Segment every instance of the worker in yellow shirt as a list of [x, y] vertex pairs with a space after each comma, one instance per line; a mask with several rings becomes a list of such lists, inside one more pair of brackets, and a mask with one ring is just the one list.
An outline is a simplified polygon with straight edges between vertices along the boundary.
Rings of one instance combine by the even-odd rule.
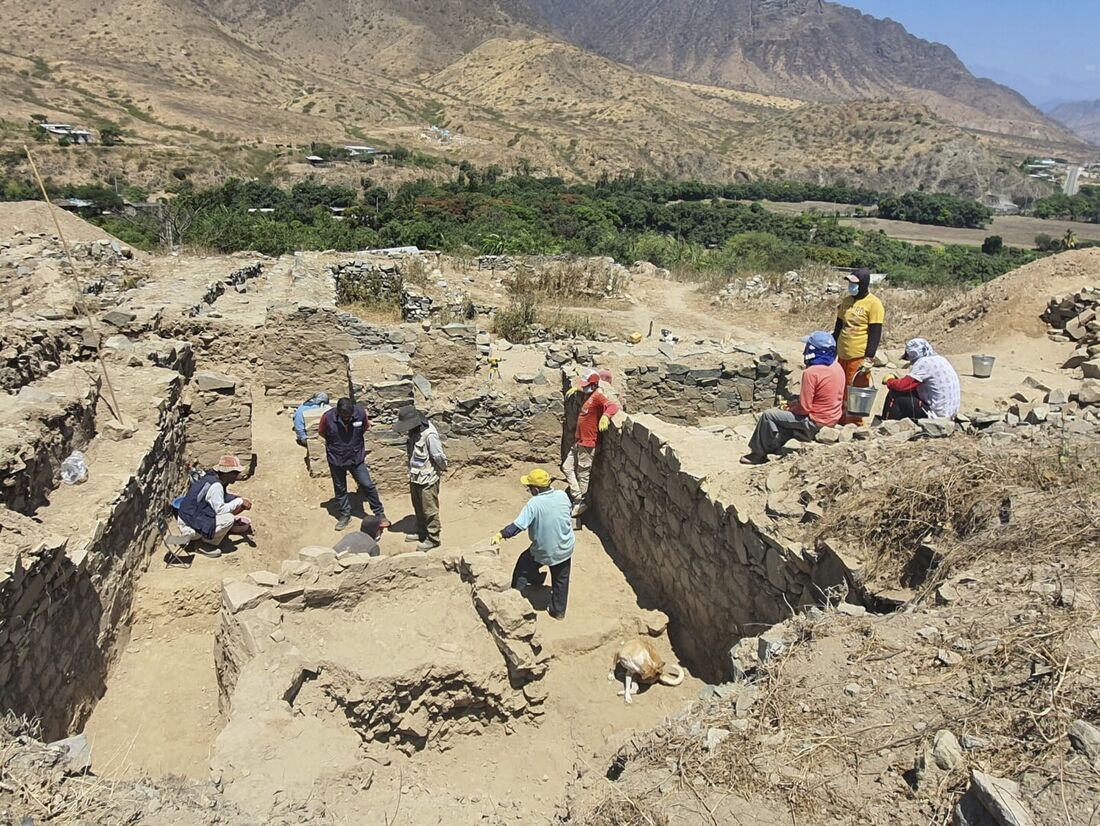
[[[884, 307], [880, 299], [870, 292], [871, 270], [861, 267], [848, 276], [848, 295], [840, 302], [834, 334], [838, 349], [838, 360], [845, 372], [847, 398], [847, 387], [871, 387], [873, 361], [880, 344], [885, 316]], [[846, 411], [841, 424], [863, 424], [863, 418], [851, 416]]]

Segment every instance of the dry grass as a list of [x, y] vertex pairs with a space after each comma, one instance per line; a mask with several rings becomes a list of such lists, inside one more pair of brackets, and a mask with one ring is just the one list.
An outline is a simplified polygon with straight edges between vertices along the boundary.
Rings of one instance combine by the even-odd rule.
[[[925, 595], [953, 574], [994, 556], [1001, 561], [1049, 562], [1100, 543], [1100, 474], [1093, 445], [1010, 453], [983, 449], [975, 444], [960, 445], [956, 450], [916, 467], [907, 462], [903, 470], [868, 481], [848, 478], [835, 486], [817, 537], [836, 537], [857, 549], [868, 562], [868, 584], [895, 588], [899, 583], [919, 586]], [[926, 576], [908, 570], [920, 546], [933, 545], [942, 562]]]
[[[865, 486], [850, 481], [838, 489], [819, 533], [859, 547], [869, 561], [870, 581], [896, 588], [921, 543], [933, 542], [943, 559], [919, 586], [916, 612], [854, 621], [829, 612], [797, 615], [786, 626], [790, 644], [782, 656], [760, 665], [747, 684], [734, 689], [733, 699], [754, 691], [753, 704], [713, 700], [620, 751], [615, 768], [624, 775], [582, 820], [594, 825], [676, 822], [670, 813], [690, 809], [702, 823], [730, 823], [737, 809], [788, 818], [791, 824], [897, 822], [951, 823], [953, 807], [968, 786], [968, 766], [1007, 778], [1031, 778], [1029, 803], [1039, 822], [1085, 824], [1100, 795], [1100, 772], [1068, 753], [1067, 727], [1075, 720], [1100, 719], [1100, 644], [1096, 637], [1100, 575], [1100, 478], [1094, 446], [987, 451], [955, 442], [950, 452], [902, 457]], [[928, 753], [934, 733], [943, 729], [982, 741], [955, 770], [917, 774], [918, 755]], [[937, 585], [972, 587], [968, 600], [945, 609], [921, 607]], [[705, 733], [712, 727], [733, 732], [714, 751], [705, 749]], [[845, 697], [840, 687], [850, 680], [866, 687], [856, 700]], [[944, 650], [956, 659], [941, 663]], [[921, 636], [931, 625], [935, 638]]]

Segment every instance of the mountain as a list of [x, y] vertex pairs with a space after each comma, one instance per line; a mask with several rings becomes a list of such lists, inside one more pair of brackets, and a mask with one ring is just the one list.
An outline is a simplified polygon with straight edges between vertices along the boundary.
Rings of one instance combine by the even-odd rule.
[[[7, 0], [0, 43], [0, 155], [9, 160], [8, 175], [26, 175], [17, 156], [31, 115], [124, 132], [125, 146], [64, 149], [42, 143], [49, 173], [59, 180], [120, 179], [156, 188], [187, 176], [196, 184], [233, 176], [294, 180], [308, 174], [356, 186], [364, 175], [392, 183], [423, 174], [445, 176], [461, 162], [533, 169], [583, 179], [634, 168], [660, 175], [718, 181], [767, 176], [859, 184], [882, 189], [941, 188], [968, 194], [1033, 194], [1037, 184], [1023, 176], [990, 133], [959, 127], [975, 107], [926, 89], [917, 100], [857, 82], [852, 48], [797, 41], [815, 52], [785, 57], [771, 70], [763, 57], [743, 84], [679, 79], [674, 71], [646, 71], [564, 39], [548, 17], [565, 15], [565, 0], [125, 0], [68, 0], [63, 4]], [[334, 164], [317, 170], [303, 162], [311, 142], [406, 147], [428, 154], [405, 165]], [[780, 19], [805, 5], [799, 0], [758, 0], [729, 6], [750, 31], [778, 32]], [[652, 27], [670, 9], [706, 25], [721, 8], [710, 0], [694, 5], [638, 0], [639, 21]], [[629, 28], [624, 5], [614, 30], [632, 34], [636, 51], [662, 43], [656, 30]], [[712, 30], [701, 39], [685, 74], [712, 76], [700, 68], [721, 39]], [[1053, 144], [1029, 137], [1036, 144], [1017, 154], [1049, 153]], [[669, 17], [668, 48], [681, 37]], [[444, 140], [432, 126], [446, 127], [455, 138]], [[610, 0], [591, 0], [611, 15]], [[820, 55], [836, 53], [826, 72]]]
[[1081, 137], [1087, 140], [1095, 146], [1100, 146], [1100, 100], [1061, 103], [1049, 110], [1047, 114], [1054, 120], [1062, 124]]
[[877, 19], [845, 6], [813, 0], [530, 0], [557, 33], [580, 46], [644, 71], [709, 85], [722, 86], [813, 101], [892, 99], [924, 104], [946, 120], [968, 129], [1054, 143], [1076, 143], [1074, 137], [1048, 119], [1016, 92], [989, 80], [975, 78], [948, 47], [916, 38], [897, 22]]

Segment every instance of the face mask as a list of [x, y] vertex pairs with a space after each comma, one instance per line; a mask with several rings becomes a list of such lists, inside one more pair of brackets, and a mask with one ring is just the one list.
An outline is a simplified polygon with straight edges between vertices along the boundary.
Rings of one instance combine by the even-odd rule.
[[858, 295], [860, 290], [860, 285], [855, 283], [849, 283], [848, 290], [849, 294], [854, 297]]

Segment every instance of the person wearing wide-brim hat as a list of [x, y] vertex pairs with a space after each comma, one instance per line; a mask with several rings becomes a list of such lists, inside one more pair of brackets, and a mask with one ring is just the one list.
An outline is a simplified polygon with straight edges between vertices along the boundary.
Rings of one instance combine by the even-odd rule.
[[447, 469], [447, 460], [438, 432], [425, 415], [412, 404], [399, 409], [398, 418], [393, 427], [395, 432], [406, 434], [409, 469], [410, 493], [417, 524], [417, 532], [406, 536], [406, 541], [418, 541], [417, 550], [427, 552], [441, 546], [441, 529], [439, 499], [440, 475]]
[[512, 576], [512, 587], [521, 591], [530, 586], [540, 587], [546, 579], [541, 567], [549, 567], [552, 586], [548, 613], [555, 619], [564, 620], [567, 605], [572, 556], [576, 544], [571, 513], [571, 501], [566, 493], [551, 487], [551, 478], [548, 472], [540, 467], [521, 477], [520, 481], [532, 496], [515, 520], [495, 535], [490, 542], [499, 546], [503, 540], [512, 538], [524, 530], [528, 531], [531, 544], [517, 559]]
[[238, 479], [247, 469], [236, 455], [224, 455], [212, 469], [192, 483], [179, 505], [177, 522], [181, 534], [190, 539], [199, 539], [212, 547], [198, 549], [205, 555], [215, 557], [221, 554], [217, 547], [231, 533], [244, 536], [252, 535], [254, 531], [251, 521], [240, 514], [252, 508], [252, 502], [245, 498], [233, 496], [227, 487]]

